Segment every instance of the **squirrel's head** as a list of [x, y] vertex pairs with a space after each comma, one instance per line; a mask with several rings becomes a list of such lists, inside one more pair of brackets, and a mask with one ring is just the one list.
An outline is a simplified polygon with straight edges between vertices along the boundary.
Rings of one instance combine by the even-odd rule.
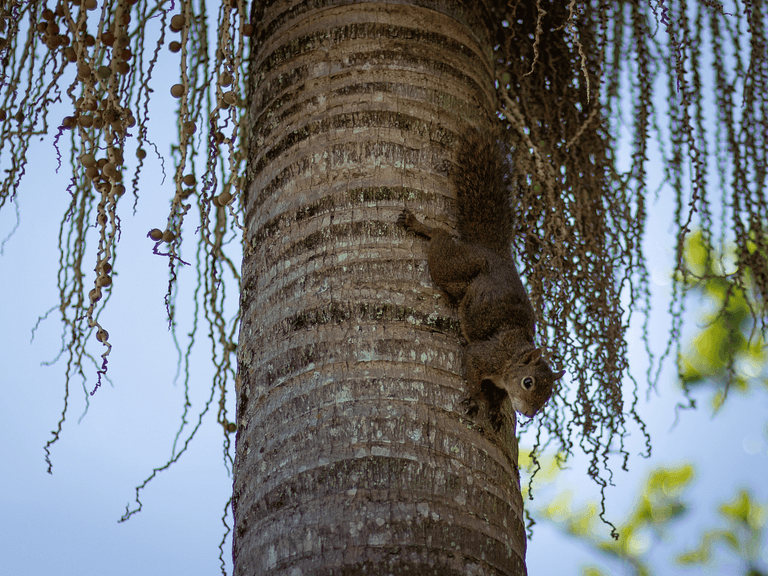
[[552, 394], [554, 383], [564, 375], [564, 371], [553, 373], [547, 362], [542, 359], [542, 349], [536, 348], [511, 361], [494, 381], [496, 385], [504, 390], [509, 394], [513, 408], [517, 411], [529, 417], [534, 416], [548, 400]]

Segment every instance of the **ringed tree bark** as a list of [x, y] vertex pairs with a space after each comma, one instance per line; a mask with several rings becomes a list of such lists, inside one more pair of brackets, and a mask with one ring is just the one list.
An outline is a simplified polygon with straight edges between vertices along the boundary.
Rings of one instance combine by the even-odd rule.
[[433, 225], [454, 229], [454, 189], [448, 174], [458, 136], [472, 127], [490, 127], [496, 107], [488, 10], [484, 3], [428, 0], [392, 4], [322, 1], [309, 3], [265, 1], [254, 7], [255, 40], [251, 63], [249, 185], [243, 199], [246, 216], [238, 384], [238, 426], [233, 501], [235, 524], [233, 554], [236, 574], [525, 574], [525, 536], [513, 414], [507, 402], [505, 424], [497, 436], [484, 436], [464, 414], [460, 403], [465, 393], [456, 315], [429, 279], [424, 241], [405, 234], [394, 222], [406, 205]]

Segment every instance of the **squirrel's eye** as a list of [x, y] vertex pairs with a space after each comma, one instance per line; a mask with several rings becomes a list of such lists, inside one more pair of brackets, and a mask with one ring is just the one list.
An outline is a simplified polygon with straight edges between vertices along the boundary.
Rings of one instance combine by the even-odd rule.
[[529, 377], [525, 377], [522, 381], [522, 384], [525, 389], [528, 390], [533, 386], [534, 382], [533, 378]]

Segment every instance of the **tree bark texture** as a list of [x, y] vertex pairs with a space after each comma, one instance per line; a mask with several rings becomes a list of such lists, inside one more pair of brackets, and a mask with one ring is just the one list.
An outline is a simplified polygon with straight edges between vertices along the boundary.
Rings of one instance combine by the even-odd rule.
[[426, 242], [406, 233], [394, 223], [405, 205], [435, 225], [453, 228], [454, 189], [448, 176], [457, 136], [473, 126], [489, 126], [496, 106], [487, 13], [482, 2], [435, 1], [376, 3], [314, 0], [266, 2], [254, 7], [255, 38], [251, 63], [249, 187], [244, 197], [246, 237], [243, 271], [238, 388], [238, 428], [233, 501], [235, 521], [233, 556], [236, 575], [359, 574], [525, 574], [525, 540], [513, 414], [499, 436], [481, 434], [459, 404], [465, 395], [456, 313], [431, 282], [426, 263]]

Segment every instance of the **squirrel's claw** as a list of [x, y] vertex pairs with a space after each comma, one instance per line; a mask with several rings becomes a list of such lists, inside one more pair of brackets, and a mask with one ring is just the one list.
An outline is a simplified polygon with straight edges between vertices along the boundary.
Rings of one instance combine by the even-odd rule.
[[412, 219], [415, 219], [415, 216], [406, 208], [404, 208], [402, 213], [398, 216], [397, 223], [399, 225], [409, 228], [412, 226]]
[[467, 397], [461, 400], [460, 404], [464, 407], [465, 415], [473, 417], [479, 412], [480, 407], [475, 399], [470, 397]]

